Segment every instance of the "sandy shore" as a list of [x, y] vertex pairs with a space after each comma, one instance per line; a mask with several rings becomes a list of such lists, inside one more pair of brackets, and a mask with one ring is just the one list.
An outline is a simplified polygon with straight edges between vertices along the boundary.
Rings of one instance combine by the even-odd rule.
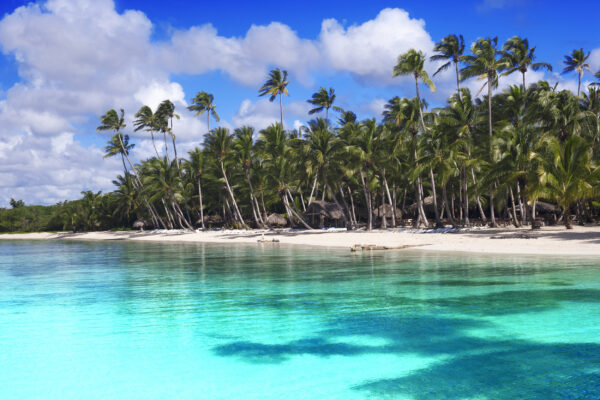
[[526, 228], [516, 229], [505, 228], [462, 230], [458, 232], [434, 233], [399, 229], [393, 230], [366, 232], [362, 231], [354, 232], [323, 230], [297, 231], [286, 230], [270, 231], [228, 231], [184, 232], [176, 231], [162, 232], [138, 231], [116, 232], [3, 234], [0, 239], [45, 240], [65, 239], [70, 240], [123, 240], [140, 241], [216, 243], [256, 243], [263, 238], [267, 241], [275, 240], [283, 244], [349, 248], [354, 245], [401, 246], [414, 246], [423, 251], [451, 251], [485, 253], [566, 255], [600, 255], [600, 226], [588, 227], [575, 227], [570, 231], [565, 230], [561, 225], [534, 231]]

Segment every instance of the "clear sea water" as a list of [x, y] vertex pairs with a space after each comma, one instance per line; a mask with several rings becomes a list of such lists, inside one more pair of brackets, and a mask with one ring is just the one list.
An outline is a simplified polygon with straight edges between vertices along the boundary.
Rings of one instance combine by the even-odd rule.
[[600, 260], [592, 258], [441, 254], [395, 251], [366, 253], [274, 245], [220, 245], [50, 241], [38, 242], [0, 241], [0, 399], [418, 399], [600, 399]]

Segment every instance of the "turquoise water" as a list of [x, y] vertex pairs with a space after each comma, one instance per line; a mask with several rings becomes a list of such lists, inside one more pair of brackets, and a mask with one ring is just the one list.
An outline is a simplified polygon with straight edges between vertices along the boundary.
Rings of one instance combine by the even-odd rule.
[[590, 259], [496, 256], [391, 252], [353, 253], [348, 251], [277, 246], [237, 246], [87, 242], [0, 242], [0, 399], [509, 399], [600, 399], [600, 260]]

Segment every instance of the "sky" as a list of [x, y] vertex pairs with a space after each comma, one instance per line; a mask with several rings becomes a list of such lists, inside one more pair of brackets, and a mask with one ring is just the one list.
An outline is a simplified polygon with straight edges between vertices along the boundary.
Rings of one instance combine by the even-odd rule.
[[[395, 1], [376, 0], [290, 1], [247, 1], [57, 0], [0, 0], [0, 207], [7, 207], [10, 198], [21, 199], [27, 204], [52, 204], [81, 197], [82, 190], [113, 191], [112, 181], [121, 171], [120, 159], [103, 157], [103, 148], [111, 133], [96, 133], [100, 116], [110, 109], [124, 108], [128, 132], [136, 146], [131, 154], [135, 161], [150, 157], [154, 152], [148, 134], [131, 130], [134, 113], [143, 105], [155, 107], [164, 99], [172, 100], [181, 118], [173, 123], [180, 155], [200, 144], [207, 129], [205, 118], [197, 118], [185, 108], [198, 91], [212, 92], [221, 120], [218, 125], [231, 129], [248, 124], [260, 130], [279, 119], [279, 104], [257, 94], [271, 68], [280, 68], [289, 71], [289, 97], [284, 98], [284, 126], [296, 129], [311, 118], [307, 101], [320, 87], [335, 88], [337, 106], [356, 112], [359, 118], [380, 118], [385, 103], [394, 96], [413, 97], [415, 88], [410, 77], [391, 77], [397, 56], [412, 47], [432, 56], [434, 44], [449, 33], [463, 34], [468, 47], [476, 38], [497, 36], [500, 44], [515, 35], [527, 38], [536, 49], [537, 61], [549, 62], [554, 68], [552, 72], [528, 72], [527, 82], [545, 79], [563, 89], [577, 91], [576, 74], [561, 75], [564, 55], [579, 47], [590, 52], [591, 73], [585, 73], [583, 83], [594, 81], [593, 73], [600, 70], [600, 33], [589, 17], [600, 15], [600, 1], [586, 0], [577, 3], [549, 0]], [[437, 92], [421, 87], [421, 92], [431, 107], [443, 105], [456, 86], [452, 70], [434, 76]], [[521, 77], [516, 74], [501, 78], [499, 90], [521, 82]], [[428, 62], [425, 66], [431, 76], [439, 64]], [[479, 91], [480, 83], [473, 81], [464, 83], [472, 90]]]

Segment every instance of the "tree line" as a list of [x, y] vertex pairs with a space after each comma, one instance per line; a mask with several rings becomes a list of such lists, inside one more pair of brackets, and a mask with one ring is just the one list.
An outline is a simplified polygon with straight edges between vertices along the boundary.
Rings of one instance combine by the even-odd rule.
[[[570, 228], [573, 221], [584, 224], [597, 218], [600, 175], [599, 163], [600, 95], [597, 82], [581, 90], [582, 77], [590, 70], [589, 53], [577, 48], [565, 57], [563, 73], [576, 73], [579, 81], [576, 95], [542, 80], [528, 85], [525, 78], [528, 70], [553, 70], [549, 63], [536, 62], [535, 51], [524, 38], [513, 37], [500, 47], [497, 38], [483, 38], [473, 42], [468, 55], [462, 35], [448, 35], [436, 44], [430, 60], [442, 62], [431, 78], [425, 70], [426, 55], [414, 48], [399, 56], [391, 75], [413, 77], [415, 85], [415, 98], [394, 97], [387, 102], [381, 120], [371, 119], [358, 121], [355, 113], [335, 106], [335, 89], [322, 87], [308, 101], [313, 107], [308, 114], [324, 114], [297, 130], [283, 128], [283, 96], [289, 96], [287, 71], [273, 69], [258, 93], [280, 103], [280, 120], [259, 131], [247, 125], [231, 131], [223, 127], [210, 128], [211, 119], [220, 122], [212, 94], [199, 92], [187, 110], [206, 118], [208, 130], [201, 145], [181, 157], [177, 152], [173, 120], [179, 118], [173, 103], [166, 99], [155, 110], [143, 105], [132, 122], [135, 130], [149, 133], [156, 156], [134, 164], [129, 157], [135, 146], [124, 132], [124, 110], [110, 110], [102, 116], [97, 130], [114, 132], [105, 149], [107, 157], [121, 157], [124, 172], [115, 179], [116, 190], [108, 194], [85, 192], [79, 206], [96, 208], [92, 196], [109, 211], [97, 211], [98, 217], [87, 220], [82, 207], [71, 221], [65, 211], [64, 227], [70, 229], [95, 229], [130, 225], [137, 220], [156, 228], [204, 229], [217, 224], [240, 228], [271, 228], [270, 214], [284, 215], [292, 227], [310, 228], [323, 225], [323, 218], [315, 223], [311, 204], [337, 209], [334, 220], [350, 229], [391, 227], [410, 222], [414, 227], [468, 226], [476, 222], [493, 226], [508, 222], [517, 226], [538, 224], [539, 211], [554, 210], [556, 221]], [[454, 69], [457, 88], [443, 107], [430, 109], [420, 89], [436, 90], [433, 78], [446, 69]], [[500, 80], [513, 73], [522, 74], [522, 84], [497, 91]], [[482, 84], [475, 94], [460, 84], [473, 77]], [[330, 110], [338, 114], [335, 121], [330, 120]]]

